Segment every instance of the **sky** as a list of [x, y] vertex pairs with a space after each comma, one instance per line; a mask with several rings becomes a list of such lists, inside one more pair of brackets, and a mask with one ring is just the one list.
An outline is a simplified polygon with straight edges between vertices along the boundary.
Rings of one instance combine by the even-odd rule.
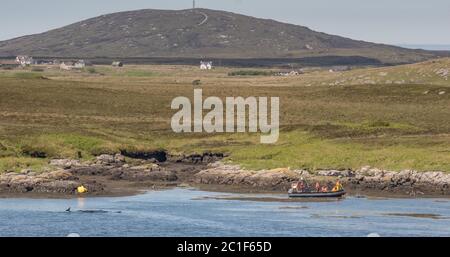
[[[361, 40], [379, 43], [420, 46], [427, 45], [431, 47], [450, 48], [450, 35], [449, 31], [450, 17], [450, 1], [446, 0], [330, 0], [196, 0], [197, 7], [230, 11], [256, 17], [265, 18], [306, 26], [314, 30]], [[20, 36], [44, 32], [50, 29], [58, 28], [85, 19], [113, 12], [141, 9], [186, 9], [192, 7], [192, 0], [79, 0], [73, 1], [51, 0], [0, 0], [0, 41]]]

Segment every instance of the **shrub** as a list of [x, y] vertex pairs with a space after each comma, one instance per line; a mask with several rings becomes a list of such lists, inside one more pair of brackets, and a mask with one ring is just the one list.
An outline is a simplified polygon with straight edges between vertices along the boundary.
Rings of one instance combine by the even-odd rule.
[[228, 76], [269, 76], [273, 75], [273, 72], [267, 71], [248, 70], [241, 70], [239, 71], [235, 71], [228, 73]]
[[368, 127], [389, 127], [390, 125], [390, 123], [385, 121], [380, 121], [380, 120], [378, 121], [373, 121], [368, 123]]
[[85, 71], [91, 74], [93, 74], [97, 73], [96, 69], [93, 67], [89, 67], [85, 69]]
[[15, 73], [14, 76], [15, 78], [24, 79], [46, 79], [41, 74], [32, 72], [17, 72], [19, 73]]
[[40, 67], [33, 67], [31, 70], [31, 71], [36, 72], [44, 72], [44, 69]]
[[201, 85], [201, 80], [194, 80], [192, 83], [193, 86], [197, 86]]
[[44, 148], [46, 147], [33, 146], [27, 145], [25, 145], [21, 147], [22, 149], [22, 155], [27, 156], [34, 158], [45, 158], [49, 157], [49, 154], [46, 152], [49, 150]]

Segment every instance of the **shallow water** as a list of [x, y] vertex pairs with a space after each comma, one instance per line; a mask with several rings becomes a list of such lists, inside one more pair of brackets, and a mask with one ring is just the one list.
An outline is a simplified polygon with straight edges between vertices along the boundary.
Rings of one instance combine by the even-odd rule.
[[[264, 195], [230, 194], [208, 192], [191, 189], [177, 188], [169, 190], [149, 192], [145, 194], [127, 197], [118, 197], [67, 199], [0, 199], [0, 236], [66, 236], [71, 233], [76, 233], [82, 236], [366, 236], [371, 233], [376, 233], [382, 236], [450, 236], [450, 202], [445, 199], [381, 199], [377, 200], [362, 198], [348, 197], [344, 199], [325, 202], [287, 202], [267, 201], [241, 201], [235, 199], [240, 197], [263, 198], [286, 198], [286, 195]], [[69, 206], [73, 212], [64, 212]]]

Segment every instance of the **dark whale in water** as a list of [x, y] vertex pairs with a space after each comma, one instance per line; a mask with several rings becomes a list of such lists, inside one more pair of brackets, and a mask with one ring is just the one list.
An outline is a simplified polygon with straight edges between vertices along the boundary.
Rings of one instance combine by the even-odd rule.
[[[92, 213], [90, 214], [97, 213], [107, 213], [110, 211], [100, 210], [78, 210], [75, 212], [80, 213]], [[70, 206], [69, 208], [64, 211], [66, 212], [70, 212], [68, 213], [74, 212], [70, 209], [72, 208]], [[121, 211], [114, 211], [116, 212], [112, 212], [115, 213], [121, 213]]]

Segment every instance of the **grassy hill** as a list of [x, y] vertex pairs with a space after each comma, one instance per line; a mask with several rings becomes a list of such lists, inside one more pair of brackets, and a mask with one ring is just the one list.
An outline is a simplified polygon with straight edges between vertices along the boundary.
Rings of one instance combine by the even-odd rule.
[[331, 85], [348, 85], [367, 84], [371, 85], [384, 84], [394, 84], [398, 85], [407, 84], [432, 84], [436, 85], [443, 84], [450, 84], [450, 58], [442, 58], [424, 62], [406, 65], [395, 66], [393, 67], [386, 67], [367, 69], [357, 69], [352, 71], [333, 74], [330, 74], [330, 80], [321, 83], [328, 83]]
[[188, 57], [202, 58], [206, 57], [229, 58], [293, 58], [323, 56], [358, 56], [376, 59], [383, 63], [408, 63], [426, 60], [435, 57], [437, 53], [420, 50], [413, 50], [392, 46], [359, 41], [314, 31], [306, 27], [278, 22], [273, 20], [261, 19], [228, 12], [202, 9], [173, 11], [169, 10], [144, 10], [132, 11], [109, 14], [78, 22], [74, 24], [39, 34], [22, 37], [0, 42], [0, 56], [12, 56], [23, 54], [38, 56], [67, 57]]
[[[237, 69], [221, 68], [206, 72], [191, 66], [125, 66], [122, 70], [106, 66], [98, 66], [88, 70], [63, 72], [54, 67], [39, 73], [37, 69], [0, 71], [0, 170], [18, 170], [28, 167], [45, 167], [49, 158], [62, 157], [77, 158], [79, 150], [86, 160], [100, 153], [116, 152], [122, 149], [148, 151], [162, 148], [174, 153], [189, 153], [207, 151], [225, 152], [229, 154], [228, 160], [254, 169], [284, 167], [313, 169], [328, 168], [359, 168], [366, 165], [395, 170], [405, 169], [450, 171], [450, 85], [440, 69], [448, 69], [450, 62], [447, 58], [423, 63], [393, 67], [373, 68], [331, 73], [327, 70], [314, 71], [298, 76], [289, 77], [267, 76], [228, 76]], [[170, 119], [174, 112], [170, 108], [171, 100], [177, 96], [193, 96], [193, 80], [200, 80], [205, 96], [279, 96], [281, 107], [281, 127], [280, 140], [274, 145], [260, 145], [258, 134], [174, 134], [170, 128]], [[375, 84], [351, 80], [363, 75], [379, 79]], [[385, 83], [389, 80], [405, 80], [405, 83]], [[341, 79], [347, 79], [341, 84], [331, 84]], [[272, 71], [267, 69], [258, 69], [263, 72]]]

